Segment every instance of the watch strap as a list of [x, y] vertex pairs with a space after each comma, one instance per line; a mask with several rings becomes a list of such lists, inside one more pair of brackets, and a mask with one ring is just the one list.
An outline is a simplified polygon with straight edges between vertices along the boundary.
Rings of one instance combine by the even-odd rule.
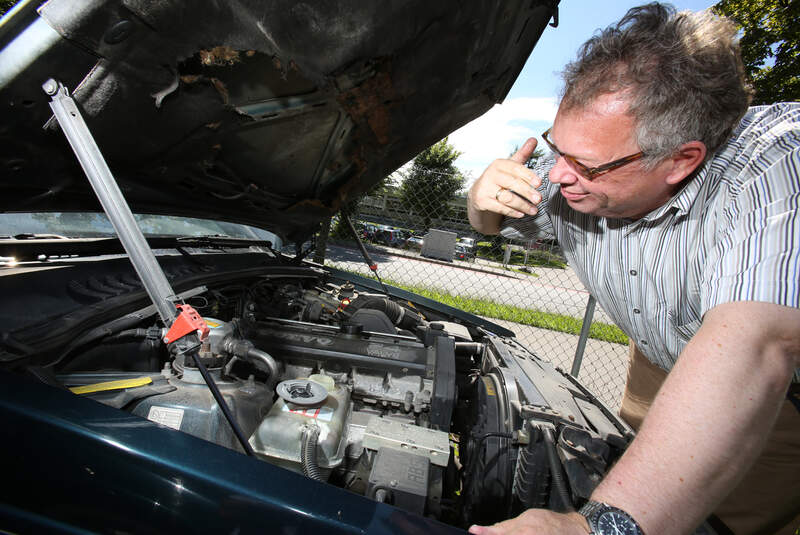
[[601, 512], [608, 511], [613, 511], [624, 514], [635, 526], [639, 535], [645, 535], [641, 527], [632, 516], [623, 510], [617, 507], [611, 506], [605, 503], [589, 500], [578, 511], [581, 515], [585, 517], [589, 525], [590, 530], [590, 535], [597, 535], [596, 527], [596, 518]]
[[589, 500], [580, 508], [578, 512], [583, 516], [587, 518], [592, 515], [596, 511], [604, 507], [608, 507], [607, 504], [600, 502]]

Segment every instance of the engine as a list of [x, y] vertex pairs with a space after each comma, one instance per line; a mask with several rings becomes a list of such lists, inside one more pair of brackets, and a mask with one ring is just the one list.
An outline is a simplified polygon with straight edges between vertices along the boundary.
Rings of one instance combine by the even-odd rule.
[[[255, 455], [262, 460], [419, 514], [432, 516], [455, 525], [494, 522], [535, 506], [565, 511], [582, 503], [629, 442], [632, 432], [578, 383], [515, 342], [437, 311], [344, 284], [292, 279], [266, 278], [242, 284], [212, 288], [188, 300], [206, 320], [211, 332], [198, 353]], [[127, 389], [125, 394], [99, 392], [97, 400], [240, 452], [242, 448], [193, 360], [177, 354], [158, 357], [160, 371], [145, 390]], [[76, 380], [80, 370], [92, 369], [93, 358], [88, 357], [62, 369], [62, 380]], [[144, 340], [164, 335], [156, 326], [130, 334]]]

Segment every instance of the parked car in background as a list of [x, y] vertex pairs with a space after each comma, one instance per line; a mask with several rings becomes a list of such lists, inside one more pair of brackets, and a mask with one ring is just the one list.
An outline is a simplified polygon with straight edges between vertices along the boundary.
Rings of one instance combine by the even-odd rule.
[[398, 229], [387, 228], [389, 229], [380, 229], [376, 231], [373, 241], [376, 243], [385, 245], [391, 247], [395, 247], [399, 248], [403, 246], [405, 242], [405, 231]]
[[475, 255], [472, 249], [471, 249], [466, 245], [458, 242], [455, 246], [454, 258], [458, 260], [469, 261], [475, 261]]
[[424, 243], [424, 236], [413, 235], [406, 239], [405, 247], [409, 249], [419, 250], [423, 247]]
[[476, 239], [469, 237], [460, 237], [457, 241], [458, 244], [463, 245], [467, 249], [474, 253], [476, 248]]
[[372, 241], [378, 228], [378, 226], [374, 224], [370, 223], [364, 223], [360, 235], [361, 239], [365, 241]]

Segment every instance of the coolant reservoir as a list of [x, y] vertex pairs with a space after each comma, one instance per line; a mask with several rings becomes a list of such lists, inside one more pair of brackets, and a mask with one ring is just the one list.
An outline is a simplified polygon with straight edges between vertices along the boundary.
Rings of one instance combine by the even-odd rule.
[[[310, 425], [316, 425], [320, 430], [317, 446], [317, 465], [323, 469], [333, 469], [343, 461], [345, 450], [344, 433], [347, 417], [350, 411], [350, 390], [340, 385], [335, 385], [329, 377], [323, 375], [324, 379], [314, 376], [314, 394], [321, 385], [323, 390], [328, 392], [323, 401], [314, 405], [304, 405], [288, 402], [282, 397], [277, 400], [249, 440], [255, 453], [271, 463], [297, 471], [302, 473], [301, 458], [302, 436], [304, 428]], [[308, 380], [294, 380], [293, 384]], [[298, 384], [289, 385], [299, 390]]]

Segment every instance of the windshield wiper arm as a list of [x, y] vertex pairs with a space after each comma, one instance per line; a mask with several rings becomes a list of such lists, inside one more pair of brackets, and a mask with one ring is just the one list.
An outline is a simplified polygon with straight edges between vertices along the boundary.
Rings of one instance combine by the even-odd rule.
[[185, 246], [198, 245], [203, 246], [225, 248], [243, 248], [254, 246], [271, 249], [273, 245], [271, 241], [265, 240], [258, 240], [247, 238], [238, 238], [222, 235], [205, 235], [201, 236], [186, 236], [173, 238], [178, 245]]
[[[0, 240], [0, 257], [14, 257], [17, 262], [36, 260], [41, 256], [45, 257], [66, 256], [78, 256], [82, 257], [112, 254], [126, 254], [125, 250], [118, 238], [114, 237], [104, 238], [87, 238], [43, 237], [35, 239], [18, 239], [14, 238]], [[245, 239], [225, 237], [151, 237], [145, 238], [150, 249], [175, 249], [201, 247], [220, 249], [235, 248], [263, 247], [274, 253], [271, 241]]]
[[1, 237], [4, 239], [25, 240], [40, 240], [63, 239], [70, 239], [69, 237], [61, 235], [56, 234], [44, 233], [20, 233], [9, 237], [5, 236]]

